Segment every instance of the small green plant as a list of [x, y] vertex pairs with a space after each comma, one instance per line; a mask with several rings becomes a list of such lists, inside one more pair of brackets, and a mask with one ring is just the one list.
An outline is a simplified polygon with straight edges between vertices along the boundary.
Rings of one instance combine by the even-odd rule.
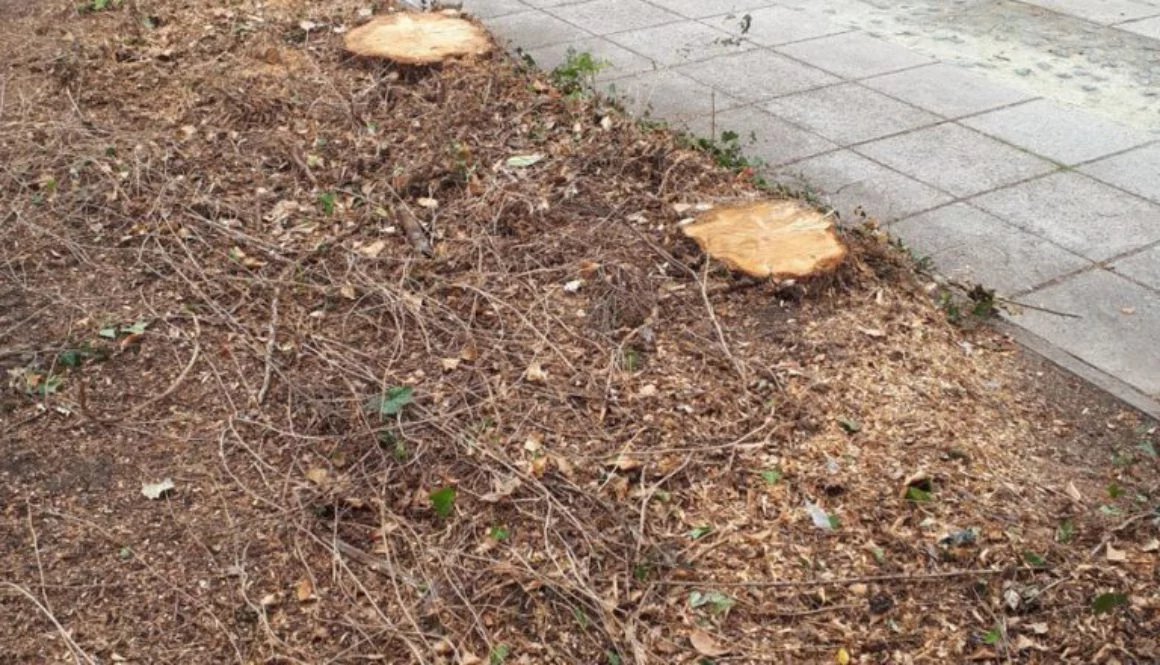
[[[738, 132], [725, 130], [721, 132], [719, 139], [714, 137], [702, 137], [695, 139], [692, 146], [710, 155], [719, 166], [738, 172], [748, 169], [753, 170], [765, 164], [759, 159], [746, 157]], [[756, 142], [756, 134], [751, 132], [750, 143]]]
[[503, 526], [496, 525], [489, 527], [488, 533], [488, 537], [494, 540], [501, 542], [506, 541], [509, 537], [509, 532], [507, 528]]
[[336, 193], [329, 191], [318, 194], [317, 200], [326, 215], [333, 215], [335, 211], [337, 198]]
[[98, 12], [116, 8], [121, 6], [123, 0], [88, 0], [76, 6], [79, 12]]
[[770, 486], [773, 486], [777, 484], [783, 475], [781, 471], [776, 469], [761, 470], [760, 475], [766, 484]]
[[1067, 543], [1073, 536], [1075, 528], [1074, 523], [1071, 519], [1064, 519], [1060, 521], [1056, 531], [1056, 541], [1060, 543]]
[[1002, 630], [1000, 626], [997, 625], [983, 635], [982, 640], [986, 645], [995, 645], [1002, 639]]
[[489, 655], [489, 665], [502, 665], [510, 654], [510, 647], [506, 644], [501, 643], [492, 649]]
[[634, 347], [628, 347], [623, 351], [622, 358], [624, 369], [629, 372], [634, 372], [641, 367], [641, 359], [640, 354]]
[[607, 62], [594, 58], [590, 52], [578, 52], [572, 48], [568, 48], [564, 61], [551, 72], [552, 81], [561, 92], [570, 96], [582, 95], [586, 90], [595, 89], [595, 78], [597, 74], [608, 66]]

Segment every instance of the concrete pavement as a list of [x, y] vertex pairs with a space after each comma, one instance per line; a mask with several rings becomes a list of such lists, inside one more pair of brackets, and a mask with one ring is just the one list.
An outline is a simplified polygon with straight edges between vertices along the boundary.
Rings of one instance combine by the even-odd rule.
[[1160, 0], [465, 0], [465, 10], [482, 18], [493, 32], [550, 69], [561, 62], [569, 49], [590, 53], [610, 64], [599, 76], [636, 113], [649, 113], [700, 135], [728, 130], [753, 139], [745, 148], [766, 163], [774, 180], [816, 191], [848, 220], [858, 208], [877, 218], [950, 277], [985, 285], [1016, 301], [1076, 315], [1075, 319], [1029, 309], [1008, 319], [1083, 367], [1111, 375], [1152, 399], [1160, 398]]

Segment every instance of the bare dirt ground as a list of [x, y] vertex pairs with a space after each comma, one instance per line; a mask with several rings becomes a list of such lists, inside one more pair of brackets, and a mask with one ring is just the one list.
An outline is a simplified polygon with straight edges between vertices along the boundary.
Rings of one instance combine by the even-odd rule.
[[0, 409], [0, 663], [959, 663], [1148, 663], [1160, 661], [1156, 433], [1153, 425], [1023, 354], [991, 329], [952, 326], [909, 261], [870, 228], [845, 233], [852, 255], [834, 276], [796, 284], [744, 281], [700, 257], [678, 231], [692, 204], [760, 196], [747, 174], [730, 173], [664, 130], [641, 127], [600, 100], [570, 97], [502, 55], [434, 68], [396, 68], [346, 57], [340, 32], [360, 22], [360, 3], [328, 3], [141, 0], [121, 3], [0, 3], [0, 45], [6, 55], [0, 97], [0, 360], [8, 381]]

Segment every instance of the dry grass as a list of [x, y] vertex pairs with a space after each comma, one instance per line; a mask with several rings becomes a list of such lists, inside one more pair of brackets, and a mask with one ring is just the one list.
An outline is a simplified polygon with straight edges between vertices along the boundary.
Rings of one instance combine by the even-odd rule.
[[[855, 662], [1153, 662], [1157, 657], [1156, 461], [1137, 445], [1154, 437], [1143, 422], [1026, 365], [1009, 342], [985, 329], [967, 333], [946, 323], [906, 261], [871, 230], [847, 234], [852, 256], [832, 278], [793, 285], [736, 280], [682, 240], [674, 205], [757, 197], [750, 184], [686, 150], [667, 132], [641, 129], [598, 101], [566, 99], [504, 57], [432, 68], [395, 68], [347, 59], [335, 28], [356, 25], [358, 4], [135, 1], [101, 12], [1, 4], [6, 62], [0, 106], [0, 190], [5, 218], [0, 255], [0, 359], [13, 378], [0, 415], [0, 612], [7, 618], [2, 662], [183, 662], [651, 663], [716, 662], [832, 662], [843, 648]], [[1129, 604], [1096, 617], [1091, 599], [1110, 590], [1128, 595]], [[413, 388], [413, 402], [381, 415], [378, 400], [396, 387]], [[171, 477], [177, 488], [159, 501], [143, 498], [140, 484]], [[430, 492], [456, 489], [446, 517], [433, 508]], [[931, 501], [906, 500], [907, 484], [932, 490]], [[823, 529], [806, 512], [808, 502], [835, 519]], [[508, 167], [510, 156], [544, 155], [534, 166]], [[955, 545], [944, 538], [968, 528], [975, 538]]]

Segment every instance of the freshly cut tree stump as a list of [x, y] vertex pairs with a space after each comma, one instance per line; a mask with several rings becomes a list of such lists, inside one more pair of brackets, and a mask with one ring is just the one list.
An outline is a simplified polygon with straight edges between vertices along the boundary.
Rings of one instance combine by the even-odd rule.
[[847, 249], [838, 237], [830, 217], [796, 201], [774, 200], [715, 208], [703, 214], [683, 227], [685, 235], [694, 239], [709, 256], [722, 261], [734, 269], [756, 277], [794, 278], [816, 275], [831, 271], [839, 265], [847, 254]]
[[440, 62], [450, 57], [485, 54], [491, 50], [492, 43], [486, 32], [479, 26], [465, 19], [440, 13], [415, 13], [401, 12], [380, 16], [349, 32], [345, 38], [345, 45], [348, 51], [362, 56], [382, 58], [405, 64], [428, 64]]

